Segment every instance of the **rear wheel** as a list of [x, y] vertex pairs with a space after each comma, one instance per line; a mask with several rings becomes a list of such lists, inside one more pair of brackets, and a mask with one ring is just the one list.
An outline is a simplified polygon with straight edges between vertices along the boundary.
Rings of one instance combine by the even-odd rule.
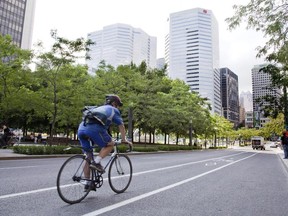
[[116, 193], [122, 193], [129, 187], [132, 177], [132, 164], [130, 159], [127, 155], [121, 154], [119, 154], [115, 156], [115, 157], [112, 161], [109, 168], [108, 174], [108, 178], [109, 184], [112, 190]]
[[[71, 204], [78, 203], [82, 201], [86, 197], [90, 191], [90, 188], [85, 185], [90, 185], [91, 181], [91, 171], [89, 167], [89, 162], [86, 160], [84, 155], [76, 155], [67, 159], [62, 166], [59, 171], [57, 178], [57, 190], [60, 197], [64, 202]], [[84, 167], [89, 170], [90, 176], [87, 179], [84, 175]], [[86, 190], [85, 187], [86, 186]]]
[[7, 144], [8, 146], [12, 146], [16, 144], [17, 146], [18, 142], [18, 139], [15, 137], [11, 137], [8, 142]]

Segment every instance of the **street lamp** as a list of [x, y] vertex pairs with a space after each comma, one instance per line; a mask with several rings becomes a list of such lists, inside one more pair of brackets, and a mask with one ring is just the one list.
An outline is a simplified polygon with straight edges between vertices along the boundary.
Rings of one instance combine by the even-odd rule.
[[189, 122], [189, 146], [192, 146], [192, 119], [190, 119]]

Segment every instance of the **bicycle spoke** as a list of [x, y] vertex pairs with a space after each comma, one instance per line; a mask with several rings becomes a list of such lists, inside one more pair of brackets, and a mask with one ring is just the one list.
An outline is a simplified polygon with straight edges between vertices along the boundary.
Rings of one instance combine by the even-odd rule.
[[130, 160], [128, 156], [123, 154], [124, 155], [118, 154], [112, 161], [109, 168], [108, 176], [109, 184], [112, 190], [117, 193], [122, 193], [128, 188], [132, 178], [132, 165]]

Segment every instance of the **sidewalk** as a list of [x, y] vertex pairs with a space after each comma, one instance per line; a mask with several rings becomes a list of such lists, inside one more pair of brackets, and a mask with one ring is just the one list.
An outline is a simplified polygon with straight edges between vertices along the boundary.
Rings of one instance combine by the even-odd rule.
[[284, 159], [284, 154], [283, 150], [278, 147], [279, 148], [276, 148], [275, 152], [277, 153], [284, 165], [287, 171], [288, 171], [288, 159]]
[[278, 155], [279, 158], [282, 162], [288, 173], [288, 159], [284, 159], [284, 154], [283, 150], [279, 147], [275, 148], [270, 148], [270, 146], [268, 145], [264, 145], [266, 146], [266, 150], [253, 150], [251, 146], [244, 147], [234, 146], [233, 149], [243, 151], [266, 153], [274, 154]]
[[0, 161], [3, 160], [8, 160], [25, 159], [29, 159], [46, 158], [50, 158], [63, 157], [67, 157], [72, 156], [71, 154], [67, 154], [51, 155], [30, 155], [14, 153], [12, 149], [0, 149]]

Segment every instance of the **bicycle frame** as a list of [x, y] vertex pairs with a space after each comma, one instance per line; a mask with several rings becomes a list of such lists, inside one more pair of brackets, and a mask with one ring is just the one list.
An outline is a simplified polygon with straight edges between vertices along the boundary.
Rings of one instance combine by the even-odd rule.
[[106, 169], [114, 158], [118, 153], [118, 149], [116, 143], [113, 148], [114, 150], [112, 154], [111, 153], [110, 158], [106, 165], [104, 166], [104, 170], [106, 170]]

